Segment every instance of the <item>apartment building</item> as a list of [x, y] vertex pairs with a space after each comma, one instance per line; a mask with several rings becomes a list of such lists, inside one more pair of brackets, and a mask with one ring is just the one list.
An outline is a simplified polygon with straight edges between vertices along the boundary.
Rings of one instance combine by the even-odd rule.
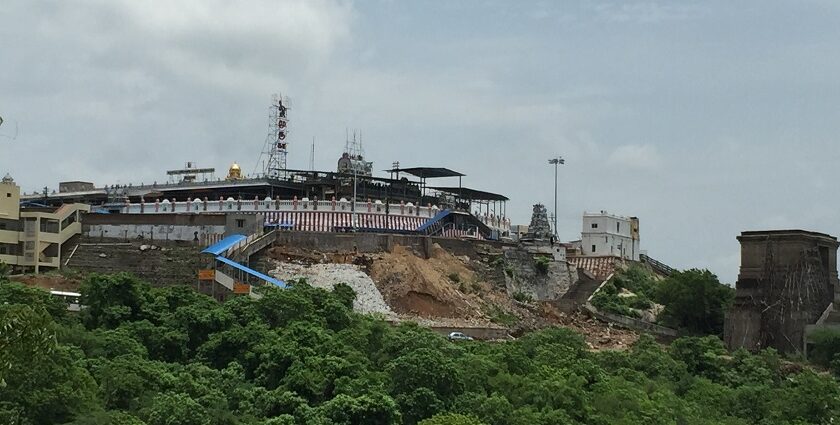
[[601, 211], [597, 213], [583, 213], [583, 226], [580, 245], [581, 254], [585, 256], [616, 256], [627, 260], [640, 261], [639, 221], [637, 217], [625, 217], [612, 214], [605, 211]]
[[8, 174], [0, 181], [0, 261], [11, 266], [14, 272], [40, 272], [59, 268], [62, 250], [70, 238], [81, 233], [81, 215], [91, 210], [87, 204], [65, 204], [59, 207], [20, 206], [20, 188]]

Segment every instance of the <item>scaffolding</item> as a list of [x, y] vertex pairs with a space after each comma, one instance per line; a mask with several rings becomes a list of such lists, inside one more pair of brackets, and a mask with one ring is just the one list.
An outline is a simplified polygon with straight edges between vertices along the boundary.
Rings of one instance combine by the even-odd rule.
[[287, 168], [288, 138], [288, 117], [289, 103], [288, 98], [284, 98], [280, 95], [275, 94], [272, 98], [272, 102], [269, 111], [269, 130], [262, 156], [264, 158], [263, 167], [263, 175], [270, 178], [278, 178], [285, 177]]

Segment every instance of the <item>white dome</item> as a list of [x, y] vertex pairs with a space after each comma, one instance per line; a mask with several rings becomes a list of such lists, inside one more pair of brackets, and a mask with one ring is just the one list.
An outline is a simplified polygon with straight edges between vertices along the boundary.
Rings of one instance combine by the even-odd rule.
[[264, 201], [269, 202], [273, 201], [272, 200], [271, 197], [267, 196], [266, 196], [264, 200]]
[[348, 202], [349, 201], [345, 198], [343, 197], [338, 201], [344, 203]]
[[160, 203], [168, 204], [171, 202], [167, 199], [165, 199]]
[[406, 204], [406, 206], [411, 207], [415, 206], [412, 204], [414, 203], [409, 202]]
[[373, 203], [378, 204], [382, 204], [382, 201], [381, 200], [377, 200]]
[[307, 197], [305, 197], [300, 200], [303, 202], [308, 202], [309, 200], [309, 198]]
[[234, 198], [230, 197], [229, 197], [225, 200], [228, 202], [233, 202], [235, 201]]
[[193, 203], [201, 203], [202, 201], [201, 199], [197, 198], [196, 197], [193, 201]]

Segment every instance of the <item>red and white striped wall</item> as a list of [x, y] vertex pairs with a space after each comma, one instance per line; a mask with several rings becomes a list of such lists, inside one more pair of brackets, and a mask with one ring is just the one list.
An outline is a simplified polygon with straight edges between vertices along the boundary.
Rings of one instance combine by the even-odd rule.
[[[267, 224], [286, 224], [291, 225], [293, 230], [305, 231], [332, 232], [337, 227], [349, 227], [353, 226], [352, 218], [353, 214], [348, 212], [318, 211], [271, 211], [264, 212]], [[363, 213], [357, 213], [358, 226], [362, 228], [370, 228], [403, 231], [413, 231], [420, 227], [429, 217], [425, 217]]]

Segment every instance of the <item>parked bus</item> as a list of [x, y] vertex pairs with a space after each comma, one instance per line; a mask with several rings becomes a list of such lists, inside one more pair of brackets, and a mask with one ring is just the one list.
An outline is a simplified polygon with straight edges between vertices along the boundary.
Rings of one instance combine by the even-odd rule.
[[57, 291], [51, 290], [50, 293], [53, 296], [62, 299], [66, 304], [69, 311], [77, 312], [81, 310], [81, 295], [80, 293], [61, 291]]

